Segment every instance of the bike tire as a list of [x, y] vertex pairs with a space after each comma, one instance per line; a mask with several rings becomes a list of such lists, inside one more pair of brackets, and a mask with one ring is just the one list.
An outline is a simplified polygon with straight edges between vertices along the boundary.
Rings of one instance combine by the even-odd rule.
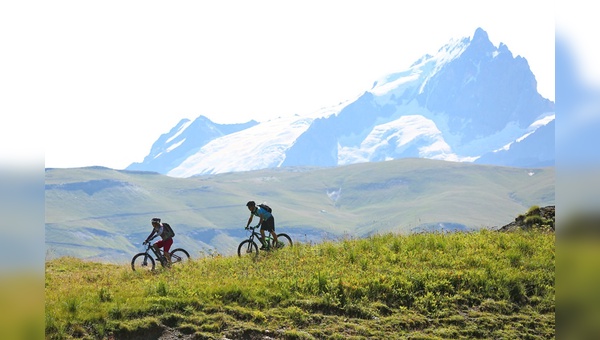
[[283, 246], [280, 245], [278, 248], [283, 248], [292, 247], [293, 245], [292, 239], [286, 234], [284, 233], [279, 233], [281, 234], [277, 234], [277, 239], [280, 244], [283, 243]]
[[136, 271], [136, 269], [144, 270], [149, 271], [153, 271], [155, 268], [155, 260], [147, 253], [138, 253], [132, 258], [131, 265], [133, 271]]
[[190, 259], [190, 255], [185, 249], [181, 248], [176, 248], [170, 252], [171, 260], [171, 265], [187, 263]]
[[239, 257], [248, 256], [254, 256], [254, 257], [258, 256], [259, 250], [257, 244], [253, 241], [248, 240], [244, 240], [239, 244], [237, 252]]

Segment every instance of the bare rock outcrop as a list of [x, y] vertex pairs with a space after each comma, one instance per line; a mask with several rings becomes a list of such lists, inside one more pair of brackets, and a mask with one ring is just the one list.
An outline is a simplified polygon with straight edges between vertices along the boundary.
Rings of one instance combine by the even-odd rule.
[[520, 230], [531, 230], [531, 229], [555, 232], [555, 206], [548, 206], [544, 207], [532, 206], [527, 212], [516, 217], [514, 221], [498, 229], [498, 231], [505, 232]]

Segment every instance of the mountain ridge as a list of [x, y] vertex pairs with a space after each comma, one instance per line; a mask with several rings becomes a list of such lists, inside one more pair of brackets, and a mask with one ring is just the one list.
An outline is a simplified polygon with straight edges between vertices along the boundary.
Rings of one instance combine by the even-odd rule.
[[[333, 166], [356, 163], [415, 157], [456, 161], [485, 163], [524, 167], [553, 164], [554, 139], [548, 134], [537, 134], [538, 126], [531, 126], [536, 121], [550, 117], [554, 120], [554, 103], [537, 93], [537, 82], [525, 58], [513, 55], [505, 44], [501, 43], [496, 48], [482, 28], [476, 28], [472, 38], [453, 39], [432, 55], [426, 54], [405, 70], [382, 77], [360, 95], [337, 105], [307, 114], [279, 118], [260, 123], [252, 122], [237, 126], [237, 130], [230, 133], [214, 133], [215, 124], [203, 116], [196, 118], [194, 127], [188, 126], [181, 130], [174, 128], [155, 143], [150, 154], [140, 163], [134, 163], [126, 169], [155, 171], [175, 177], [180, 177], [291, 166]], [[525, 142], [529, 156], [525, 157], [522, 150], [509, 148], [498, 154], [499, 149], [520, 139], [527, 140], [535, 137], [543, 142]], [[187, 144], [176, 145], [162, 141], [176, 135], [181, 139], [185, 138]], [[420, 124], [404, 124], [410, 116], [415, 123], [418, 115]]]

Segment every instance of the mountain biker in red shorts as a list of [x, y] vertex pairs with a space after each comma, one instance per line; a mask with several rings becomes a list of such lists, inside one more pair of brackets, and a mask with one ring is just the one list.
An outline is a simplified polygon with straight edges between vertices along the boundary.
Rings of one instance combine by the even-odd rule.
[[171, 263], [171, 260], [169, 251], [173, 243], [173, 239], [171, 235], [167, 232], [167, 228], [165, 228], [161, 222], [161, 218], [152, 218], [151, 222], [153, 229], [149, 236], [148, 236], [144, 242], [145, 245], [152, 239], [157, 236], [161, 236], [161, 239], [153, 244], [153, 246], [158, 253], [160, 247], [164, 248], [163, 249], [164, 255], [168, 262]]

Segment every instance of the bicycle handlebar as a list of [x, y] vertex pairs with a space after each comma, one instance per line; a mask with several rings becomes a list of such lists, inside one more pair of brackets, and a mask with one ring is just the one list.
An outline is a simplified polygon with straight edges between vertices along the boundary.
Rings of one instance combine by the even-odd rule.
[[144, 246], [146, 244], [150, 244], [152, 240], [153, 240], [159, 236], [160, 235], [156, 235], [151, 238], [147, 239], [143, 242]]

